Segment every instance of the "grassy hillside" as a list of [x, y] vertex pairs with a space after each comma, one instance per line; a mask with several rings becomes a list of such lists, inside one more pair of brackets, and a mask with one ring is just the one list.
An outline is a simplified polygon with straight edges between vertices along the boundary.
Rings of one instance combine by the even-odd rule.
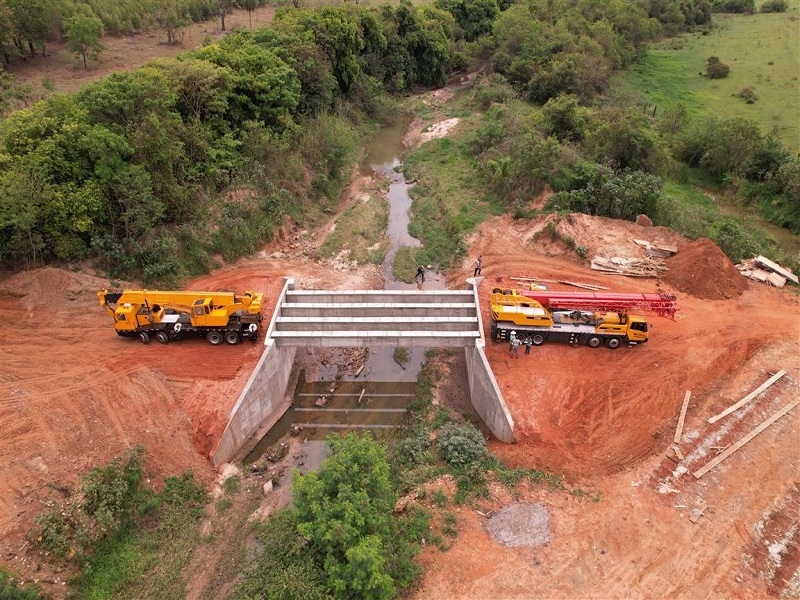
[[[624, 86], [631, 91], [643, 93], [661, 110], [678, 102], [684, 103], [691, 113], [710, 113], [723, 117], [743, 116], [759, 123], [765, 133], [776, 127], [785, 145], [795, 151], [800, 151], [800, 48], [800, 0], [789, 0], [789, 11], [782, 13], [743, 15], [715, 15], [715, 29], [709, 34], [693, 33], [655, 45], [641, 64], [625, 76]], [[716, 56], [731, 68], [728, 78], [712, 80], [704, 75], [709, 56]], [[745, 87], [753, 87], [759, 99], [748, 105], [739, 93]]]

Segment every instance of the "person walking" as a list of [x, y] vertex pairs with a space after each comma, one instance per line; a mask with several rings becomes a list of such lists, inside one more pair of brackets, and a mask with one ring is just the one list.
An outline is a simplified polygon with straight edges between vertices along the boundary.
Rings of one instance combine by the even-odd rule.
[[516, 338], [516, 331], [512, 330], [510, 333], [509, 338], [509, 354], [513, 353], [513, 350], [514, 342]]
[[472, 276], [476, 277], [481, 275], [482, 263], [482, 254], [479, 254], [475, 263], [474, 268], [474, 275]]
[[519, 358], [519, 347], [522, 343], [519, 337], [515, 337], [511, 344], [511, 357]]
[[525, 355], [530, 354], [532, 343], [532, 339], [530, 335], [526, 335], [526, 336], [523, 342], [525, 346]]
[[425, 282], [425, 275], [424, 268], [421, 264], [417, 270], [417, 272], [414, 279], [415, 281], [419, 281], [421, 284]]

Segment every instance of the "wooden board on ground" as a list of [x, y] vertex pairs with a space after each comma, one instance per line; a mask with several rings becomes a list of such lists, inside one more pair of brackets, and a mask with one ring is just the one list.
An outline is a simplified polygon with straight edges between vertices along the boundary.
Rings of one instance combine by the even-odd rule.
[[800, 281], [797, 276], [787, 269], [765, 257], [761, 256], [758, 256], [754, 259], [757, 264], [766, 269], [774, 272], [796, 283]]
[[684, 398], [673, 442], [674, 441], [675, 444], [679, 444], [681, 439], [684, 422], [689, 402], [691, 395], [691, 391], [687, 390]]
[[697, 480], [718, 464], [730, 456], [760, 433], [800, 404], [800, 397], [798, 399], [784, 407], [746, 435], [732, 446], [698, 470], [692, 474]]
[[714, 423], [724, 417], [741, 407], [764, 391], [776, 382], [788, 372], [785, 370], [781, 370], [765, 382], [755, 390], [717, 415], [713, 416], [708, 419], [708, 423]]

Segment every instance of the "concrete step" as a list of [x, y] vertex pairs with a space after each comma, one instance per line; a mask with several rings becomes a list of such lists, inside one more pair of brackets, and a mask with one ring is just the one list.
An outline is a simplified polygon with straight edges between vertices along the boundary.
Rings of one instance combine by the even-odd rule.
[[478, 325], [477, 317], [413, 317], [403, 316], [381, 317], [356, 317], [352, 316], [344, 317], [277, 317], [274, 331], [336, 331], [341, 330], [364, 331], [412, 331], [421, 329], [437, 331], [474, 331]]
[[448, 316], [458, 317], [475, 316], [477, 311], [475, 305], [470, 303], [397, 303], [323, 302], [315, 303], [283, 303], [280, 308], [283, 316], [289, 317], [310, 316], [331, 316], [342, 317], [354, 315], [369, 317], [408, 316], [436, 316], [444, 313]]
[[298, 303], [347, 303], [374, 304], [399, 303], [403, 304], [414, 303], [434, 304], [449, 303], [474, 304], [474, 293], [468, 290], [436, 290], [428, 291], [406, 290], [337, 290], [333, 291], [313, 290], [287, 290], [284, 299], [283, 305]]
[[322, 331], [280, 331], [273, 330], [270, 336], [278, 346], [309, 347], [344, 347], [357, 346], [368, 347], [372, 346], [409, 347], [473, 347], [476, 339], [480, 337], [480, 332], [476, 329], [465, 331], [432, 331], [418, 330], [414, 331], [384, 330], [359, 331], [352, 330]]

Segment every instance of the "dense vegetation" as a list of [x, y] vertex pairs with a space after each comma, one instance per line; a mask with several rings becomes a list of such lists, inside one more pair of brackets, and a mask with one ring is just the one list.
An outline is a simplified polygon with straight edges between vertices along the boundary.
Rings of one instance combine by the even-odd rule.
[[[665, 224], [679, 225], [680, 211], [659, 200], [665, 176], [686, 180], [686, 164], [756, 205], [774, 222], [800, 231], [797, 162], [776, 140], [745, 120], [691, 119], [678, 106], [653, 118], [622, 102], [610, 102], [609, 75], [638, 61], [654, 38], [686, 29], [710, 27], [712, 5], [704, 0], [637, 4], [615, 0], [581, 0], [498, 4], [493, 0], [439, 1], [419, 7], [406, 3], [374, 9], [351, 6], [313, 10], [280, 10], [270, 28], [239, 32], [176, 59], [155, 61], [131, 73], [119, 73], [88, 86], [75, 96], [59, 95], [9, 115], [0, 126], [0, 261], [31, 264], [95, 257], [110, 276], [166, 285], [213, 268], [216, 255], [228, 261], [255, 251], [285, 218], [312, 221], [337, 197], [368, 124], [382, 117], [393, 95], [421, 86], [440, 86], [451, 72], [482, 63], [493, 73], [474, 93], [484, 120], [469, 145], [487, 192], [510, 211], [547, 185], [559, 192], [552, 207], [626, 218], [645, 210]], [[510, 99], [519, 98], [543, 107], [526, 120]], [[457, 241], [441, 245], [441, 254], [458, 255]], [[71, 3], [36, 0], [65, 12]], [[475, 220], [458, 217], [464, 228], [474, 226]], [[456, 238], [465, 231], [443, 224]], [[749, 253], [749, 244], [732, 254]]]

